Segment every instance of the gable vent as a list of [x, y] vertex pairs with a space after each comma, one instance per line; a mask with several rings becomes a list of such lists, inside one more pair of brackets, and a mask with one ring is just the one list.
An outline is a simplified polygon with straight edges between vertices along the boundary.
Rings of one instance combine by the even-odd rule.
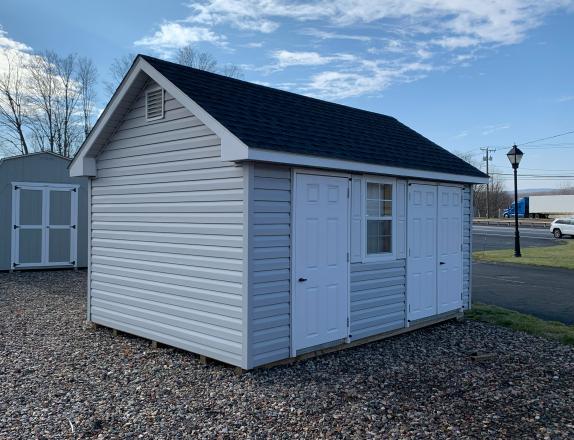
[[146, 92], [146, 120], [149, 121], [161, 119], [164, 117], [164, 89], [157, 89]]

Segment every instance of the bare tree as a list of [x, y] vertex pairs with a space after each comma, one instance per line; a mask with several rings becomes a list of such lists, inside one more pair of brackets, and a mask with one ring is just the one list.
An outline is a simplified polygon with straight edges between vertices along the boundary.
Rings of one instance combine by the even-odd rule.
[[120, 57], [115, 58], [110, 66], [109, 71], [109, 75], [110, 79], [104, 82], [104, 86], [109, 96], [112, 96], [115, 92], [117, 88], [129, 70], [136, 56], [136, 55], [132, 53], [128, 53]]
[[0, 139], [14, 151], [20, 154], [29, 154], [29, 149], [25, 134], [26, 115], [24, 81], [24, 62], [22, 54], [12, 54], [6, 53], [7, 68], [7, 72], [0, 76]]
[[70, 156], [74, 146], [77, 142], [79, 137], [79, 126], [74, 119], [75, 119], [80, 98], [80, 89], [76, 80], [77, 54], [71, 54], [65, 57], [55, 57], [55, 63], [57, 79], [56, 90], [56, 110], [55, 114], [56, 130], [56, 144], [58, 153], [66, 157]]
[[30, 75], [29, 88], [29, 97], [28, 101], [31, 111], [31, 128], [34, 133], [34, 138], [38, 143], [37, 148], [43, 151], [48, 150], [55, 153], [58, 134], [58, 127], [56, 119], [57, 103], [58, 74], [57, 70], [58, 56], [55, 52], [50, 51], [46, 51], [33, 57], [33, 61], [28, 64], [27, 69]]
[[215, 58], [211, 53], [197, 51], [190, 45], [178, 49], [175, 61], [180, 64], [198, 69], [215, 73], [220, 73], [226, 76], [236, 78], [243, 78], [243, 72], [239, 66], [230, 64], [226, 65], [221, 69], [219, 69], [217, 60]]
[[78, 67], [76, 79], [79, 89], [83, 125], [84, 139], [87, 137], [92, 127], [95, 108], [97, 77], [97, 69], [92, 60], [86, 57], [80, 57], [78, 60]]
[[[493, 171], [490, 179], [489, 198], [488, 197], [489, 210], [486, 209], [487, 200], [486, 193], [486, 184], [474, 185], [473, 195], [474, 215], [478, 217], [485, 216], [487, 212], [499, 214], [501, 211], [509, 206], [511, 202], [511, 196], [504, 188], [504, 182], [500, 179], [498, 174]], [[463, 153], [459, 153], [455, 152], [454, 154], [477, 168], [480, 168], [480, 163], [475, 160], [471, 152]]]

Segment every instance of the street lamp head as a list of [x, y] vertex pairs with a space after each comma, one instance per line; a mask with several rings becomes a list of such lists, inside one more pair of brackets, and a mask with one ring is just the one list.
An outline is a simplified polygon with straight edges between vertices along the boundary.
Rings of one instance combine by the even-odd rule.
[[508, 151], [507, 156], [511, 164], [514, 169], [517, 169], [521, 160], [523, 156], [523, 152], [515, 145]]

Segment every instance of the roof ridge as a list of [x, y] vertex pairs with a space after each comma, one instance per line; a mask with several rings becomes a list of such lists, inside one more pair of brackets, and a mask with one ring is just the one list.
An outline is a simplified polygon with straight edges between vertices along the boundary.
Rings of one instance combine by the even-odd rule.
[[143, 54], [138, 54], [137, 57], [162, 63], [172, 65], [179, 68], [186, 69], [209, 76], [214, 76], [222, 79], [246, 84], [253, 87], [266, 89], [275, 92], [291, 95], [324, 104], [336, 106], [356, 112], [358, 111], [373, 115], [378, 117], [382, 117], [398, 121], [395, 117], [373, 111], [321, 99], [286, 90], [281, 89], [236, 78], [231, 77], [216, 73], [184, 65], [170, 61]]

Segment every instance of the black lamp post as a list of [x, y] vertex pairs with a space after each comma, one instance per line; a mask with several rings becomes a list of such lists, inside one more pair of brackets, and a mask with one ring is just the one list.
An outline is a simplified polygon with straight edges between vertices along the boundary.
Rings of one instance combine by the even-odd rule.
[[517, 179], [517, 171], [521, 160], [523, 156], [523, 153], [515, 144], [507, 154], [507, 156], [512, 166], [514, 173], [514, 205], [515, 227], [515, 248], [514, 257], [521, 257], [518, 216], [518, 202]]

